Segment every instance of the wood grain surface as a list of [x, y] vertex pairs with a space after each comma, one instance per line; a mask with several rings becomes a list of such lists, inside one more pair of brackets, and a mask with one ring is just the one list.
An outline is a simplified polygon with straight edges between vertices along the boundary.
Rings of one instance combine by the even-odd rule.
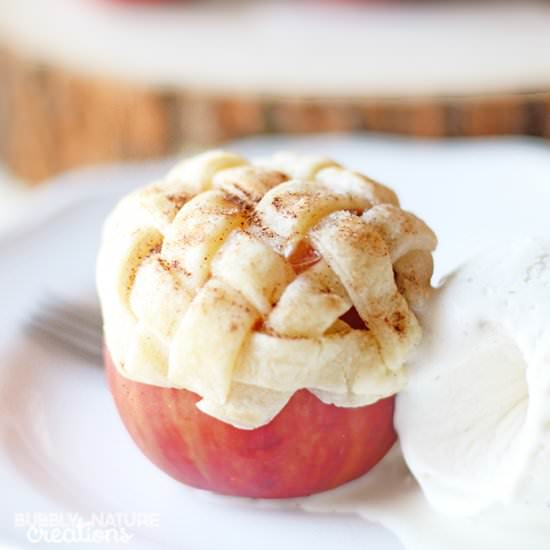
[[214, 93], [195, 90], [153, 87], [76, 73], [54, 65], [43, 63], [5, 49], [0, 51], [0, 157], [16, 175], [30, 182], [39, 182], [67, 169], [111, 161], [154, 158], [186, 149], [217, 145], [227, 140], [254, 134], [369, 131], [435, 138], [517, 134], [550, 137], [550, 90], [515, 93], [513, 89], [486, 95], [430, 96], [399, 98], [372, 97], [368, 95], [349, 98], [304, 96], [286, 97]]

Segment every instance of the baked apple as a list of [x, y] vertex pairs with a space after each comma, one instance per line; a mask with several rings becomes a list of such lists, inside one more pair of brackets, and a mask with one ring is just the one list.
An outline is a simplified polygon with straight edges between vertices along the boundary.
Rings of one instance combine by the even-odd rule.
[[186, 484], [224, 494], [260, 498], [284, 498], [307, 495], [335, 487], [368, 471], [383, 458], [396, 440], [393, 424], [394, 398], [390, 397], [364, 407], [346, 408], [325, 404], [307, 390], [299, 390], [269, 424], [250, 430], [243, 430], [205, 414], [196, 407], [199, 396], [185, 389], [164, 388], [130, 380], [120, 375], [107, 354], [106, 365], [110, 387], [120, 414], [132, 438], [151, 461], [174, 478]]
[[362, 475], [380, 461], [396, 440], [393, 424], [394, 396], [406, 382], [405, 362], [421, 337], [421, 330], [413, 309], [420, 306], [429, 290], [435, 235], [421, 220], [401, 209], [393, 191], [328, 159], [282, 154], [251, 164], [235, 154], [213, 151], [180, 163], [165, 179], [124, 197], [106, 222], [98, 263], [98, 286], [104, 318], [107, 369], [111, 390], [124, 423], [142, 451], [165, 472], [187, 484], [225, 494], [266, 498], [298, 497], [329, 489]]

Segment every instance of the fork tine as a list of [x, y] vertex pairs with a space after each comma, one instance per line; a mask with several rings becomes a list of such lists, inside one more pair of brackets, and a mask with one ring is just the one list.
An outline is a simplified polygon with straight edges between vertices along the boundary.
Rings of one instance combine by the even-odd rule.
[[102, 353], [103, 341], [101, 315], [98, 307], [86, 309], [85, 305], [72, 304], [61, 298], [49, 294], [39, 307], [38, 311], [27, 323], [25, 328], [29, 334], [36, 336], [48, 343], [53, 344], [82, 357], [91, 360], [95, 363], [102, 363]]
[[101, 350], [101, 344], [94, 346], [92, 342], [84, 340], [80, 338], [75, 338], [73, 334], [67, 333], [62, 334], [50, 326], [31, 320], [26, 327], [27, 331], [32, 335], [38, 337], [48, 344], [54, 344], [61, 348], [71, 352], [76, 355], [92, 361], [92, 362], [101, 364], [103, 360]]
[[65, 317], [62, 313], [55, 311], [41, 311], [33, 318], [33, 322], [37, 325], [43, 325], [61, 333], [67, 333], [84, 340], [91, 339], [99, 340], [101, 336], [101, 330], [92, 326], [88, 326], [71, 317]]
[[64, 318], [73, 320], [78, 323], [97, 331], [102, 331], [103, 327], [101, 312], [98, 305], [90, 306], [79, 304], [71, 304], [51, 294], [46, 296], [44, 303], [44, 309], [57, 313]]

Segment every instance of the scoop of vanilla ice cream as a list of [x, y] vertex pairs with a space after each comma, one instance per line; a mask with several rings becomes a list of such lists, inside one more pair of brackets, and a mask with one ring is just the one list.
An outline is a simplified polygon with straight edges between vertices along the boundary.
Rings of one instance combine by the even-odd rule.
[[488, 252], [469, 263], [450, 276], [436, 294], [429, 308], [424, 314], [425, 341], [412, 366], [410, 383], [398, 398], [396, 422], [406, 462], [421, 486], [431, 505], [444, 514], [469, 516], [503, 507], [550, 520], [550, 241], [532, 239], [516, 242]]

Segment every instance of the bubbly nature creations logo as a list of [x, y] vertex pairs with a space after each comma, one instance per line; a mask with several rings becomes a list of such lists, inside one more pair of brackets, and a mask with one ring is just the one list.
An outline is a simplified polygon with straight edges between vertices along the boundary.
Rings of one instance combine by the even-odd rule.
[[69, 545], [80, 544], [128, 544], [135, 536], [135, 531], [139, 529], [150, 529], [160, 527], [160, 515], [156, 513], [132, 512], [97, 512], [86, 515], [78, 513], [24, 512], [15, 512], [14, 517], [14, 528], [25, 530], [28, 542], [38, 544], [65, 544]]

